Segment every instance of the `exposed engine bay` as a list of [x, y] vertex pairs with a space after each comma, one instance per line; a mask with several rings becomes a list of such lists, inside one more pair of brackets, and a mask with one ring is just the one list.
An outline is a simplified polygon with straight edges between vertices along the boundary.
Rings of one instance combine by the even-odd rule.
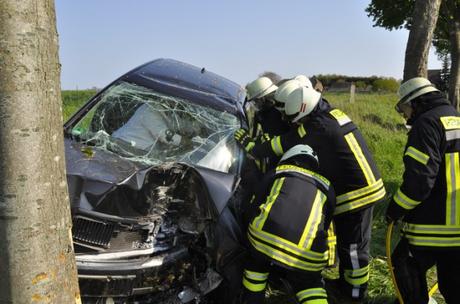
[[73, 215], [73, 233], [82, 297], [87, 299], [105, 297], [121, 298], [145, 294], [149, 294], [149, 302], [156, 303], [178, 299], [185, 303], [195, 299], [216, 287], [222, 279], [211, 267], [216, 257], [210, 255], [210, 248], [214, 247], [214, 227], [217, 211], [211, 203], [198, 175], [188, 167], [180, 165], [155, 167], [146, 175], [144, 185], [139, 191], [123, 185], [116, 187], [102, 198], [93, 212], [78, 212]]

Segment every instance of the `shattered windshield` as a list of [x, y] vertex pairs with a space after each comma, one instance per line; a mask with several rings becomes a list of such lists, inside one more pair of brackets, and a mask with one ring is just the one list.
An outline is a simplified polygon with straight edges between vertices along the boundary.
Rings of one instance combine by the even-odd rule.
[[165, 95], [148, 88], [125, 82], [121, 82], [114, 85], [104, 92], [96, 106], [91, 109], [71, 130], [72, 134], [80, 139], [83, 143], [118, 154], [122, 157], [152, 165], [156, 165], [166, 162], [183, 162], [197, 165], [228, 173], [235, 161], [236, 147], [232, 134], [240, 126], [238, 118], [230, 113], [219, 111], [209, 107], [198, 105], [181, 98]]

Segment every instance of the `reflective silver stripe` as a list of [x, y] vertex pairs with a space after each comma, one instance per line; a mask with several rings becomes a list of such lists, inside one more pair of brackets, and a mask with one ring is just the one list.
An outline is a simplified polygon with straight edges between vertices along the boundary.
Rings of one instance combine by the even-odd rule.
[[[353, 269], [353, 270], [361, 268], [359, 266], [359, 262], [357, 248], [357, 244], [350, 244], [350, 256]], [[359, 286], [354, 286], [352, 290], [352, 297], [357, 298], [359, 297], [359, 293], [360, 291]]]
[[246, 270], [244, 270], [244, 274], [247, 278], [258, 281], [264, 281], [268, 279], [269, 273], [262, 273]]
[[460, 216], [458, 213], [460, 210], [458, 210], [459, 206], [458, 207], [459, 199], [458, 192], [460, 189], [460, 166], [459, 153], [450, 153], [445, 155], [446, 169], [446, 183], [447, 187], [446, 206], [446, 223], [449, 225], [458, 225], [460, 220]]
[[412, 146], [409, 146], [406, 151], [405, 155], [407, 155], [411, 157], [415, 160], [419, 162], [424, 165], [426, 165], [428, 162], [430, 157], [426, 154], [424, 153]]
[[271, 146], [273, 151], [277, 156], [281, 156], [284, 153], [282, 148], [280, 136], [275, 136], [271, 141]]
[[459, 234], [460, 236], [460, 225], [453, 226], [437, 225], [421, 225], [417, 224], [403, 223], [403, 225], [402, 230], [406, 232], [425, 234], [437, 234], [435, 235], [442, 234], [452, 235]]
[[309, 297], [316, 296], [322, 296], [327, 297], [327, 293], [326, 293], [325, 289], [321, 288], [310, 288], [312, 289], [308, 289], [298, 292], [296, 295], [296, 296], [299, 301], [303, 301], [305, 299]]
[[395, 194], [393, 198], [396, 203], [403, 208], [407, 210], [410, 210], [414, 208], [419, 204], [422, 202], [420, 201], [416, 201], [410, 198], [401, 191], [401, 189], [398, 189], [397, 193]]
[[410, 244], [415, 245], [423, 246], [436, 247], [459, 247], [460, 245], [460, 237], [451, 237], [445, 238], [437, 237], [415, 236], [405, 234], [404, 237], [408, 240]]
[[446, 136], [446, 140], [449, 141], [457, 139], [460, 139], [460, 130], [457, 129], [455, 130], [446, 131], [445, 136]]
[[457, 212], [456, 211], [457, 200], [456, 175], [456, 171], [460, 169], [460, 168], [456, 168], [456, 154], [451, 154], [450, 156], [451, 164], [450, 168], [451, 180], [451, 220], [450, 224], [454, 225], [457, 224], [456, 220], [456, 216]]

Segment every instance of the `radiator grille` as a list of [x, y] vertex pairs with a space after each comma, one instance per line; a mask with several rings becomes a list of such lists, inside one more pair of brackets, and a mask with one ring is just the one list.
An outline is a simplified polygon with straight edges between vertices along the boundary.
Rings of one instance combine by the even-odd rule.
[[109, 279], [105, 280], [89, 279], [81, 279], [80, 277], [79, 281], [81, 296], [86, 297], [103, 296], [124, 297], [131, 296], [133, 291], [134, 279]]
[[79, 217], [74, 218], [72, 231], [74, 240], [97, 246], [101, 246], [105, 248], [109, 248], [111, 238], [113, 234], [115, 228], [113, 224], [96, 221], [85, 218]]

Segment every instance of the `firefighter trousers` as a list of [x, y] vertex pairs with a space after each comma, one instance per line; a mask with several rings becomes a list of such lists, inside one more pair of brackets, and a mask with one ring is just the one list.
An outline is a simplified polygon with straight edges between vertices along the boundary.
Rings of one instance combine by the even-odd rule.
[[402, 238], [393, 252], [392, 259], [396, 281], [400, 292], [405, 304], [420, 304], [429, 303], [428, 286], [426, 279], [426, 271], [436, 265], [439, 288], [439, 290], [448, 304], [453, 304], [460, 303], [460, 249], [448, 250], [440, 248], [422, 248], [409, 245], [406, 239]]
[[313, 272], [298, 270], [292, 270], [273, 264], [270, 260], [259, 254], [253, 250], [251, 250], [245, 263], [243, 274], [243, 288], [242, 303], [247, 304], [255, 304], [264, 303], [265, 291], [269, 275], [271, 271], [281, 274], [289, 284], [299, 303], [304, 304], [314, 303], [315, 304], [327, 304], [327, 295], [322, 281], [321, 272]]
[[362, 299], [366, 294], [369, 276], [369, 252], [371, 236], [373, 206], [369, 207], [358, 211], [343, 214], [334, 218], [334, 222], [336, 226], [337, 246], [337, 251], [339, 259], [339, 273], [340, 275], [339, 284], [341, 292], [356, 300]]

